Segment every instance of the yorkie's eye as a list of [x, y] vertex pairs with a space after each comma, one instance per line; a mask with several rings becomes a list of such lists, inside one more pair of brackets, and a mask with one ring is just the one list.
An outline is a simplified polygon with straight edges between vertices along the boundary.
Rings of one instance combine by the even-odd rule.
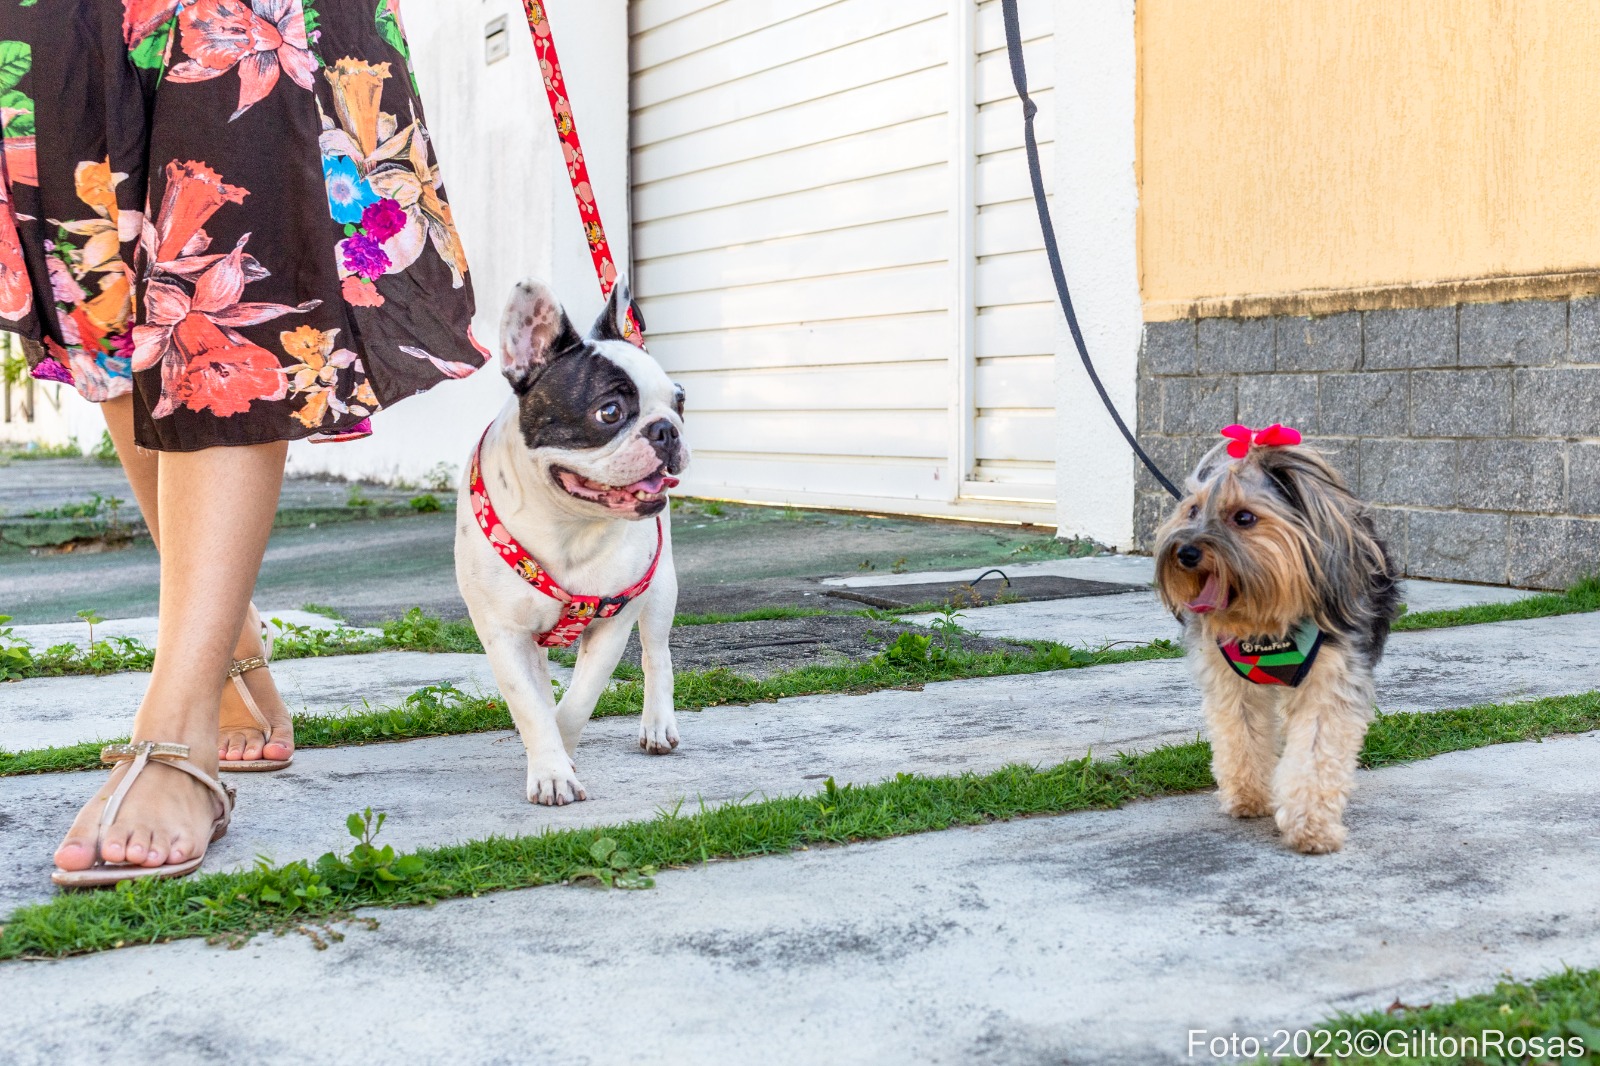
[[1248, 528], [1257, 523], [1257, 516], [1248, 510], [1241, 510], [1234, 514], [1233, 520], [1236, 525], [1242, 528]]
[[622, 417], [623, 411], [621, 405], [615, 402], [610, 402], [597, 409], [595, 416], [599, 422], [609, 425], [616, 424]]
[[1192, 505], [1188, 513], [1188, 519], [1193, 520], [1197, 518], [1199, 513], [1198, 505]]

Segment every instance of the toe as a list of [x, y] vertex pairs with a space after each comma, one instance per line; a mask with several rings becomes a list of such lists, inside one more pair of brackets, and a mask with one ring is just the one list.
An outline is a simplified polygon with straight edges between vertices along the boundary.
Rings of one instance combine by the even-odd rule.
[[150, 843], [143, 862], [146, 867], [157, 867], [163, 865], [169, 852], [170, 841], [164, 833], [156, 832], [151, 834]]
[[232, 761], [238, 761], [243, 759], [245, 754], [246, 739], [243, 733], [236, 733], [229, 736], [224, 757]]
[[131, 865], [143, 865], [149, 851], [149, 831], [135, 830], [127, 835], [124, 844], [124, 861]]
[[259, 760], [262, 756], [263, 745], [260, 734], [250, 734], [245, 742], [242, 757], [245, 761], [252, 761]]
[[94, 853], [92, 838], [82, 838], [70, 833], [54, 854], [55, 865], [60, 869], [68, 871], [86, 870], [93, 865]]
[[287, 760], [293, 756], [294, 750], [292, 744], [275, 739], [262, 746], [262, 757], [272, 760]]

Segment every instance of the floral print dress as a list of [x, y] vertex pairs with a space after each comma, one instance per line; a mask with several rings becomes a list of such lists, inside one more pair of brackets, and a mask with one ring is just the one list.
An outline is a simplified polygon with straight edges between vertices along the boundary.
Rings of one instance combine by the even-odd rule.
[[23, 336], [35, 376], [70, 383], [91, 402], [132, 394], [138, 443], [152, 449], [177, 451], [295, 439], [336, 440], [364, 436], [374, 412], [446, 379], [466, 377], [487, 359], [469, 331], [474, 305], [467, 261], [451, 216], [415, 85], [396, 0], [0, 0], [0, 328]]

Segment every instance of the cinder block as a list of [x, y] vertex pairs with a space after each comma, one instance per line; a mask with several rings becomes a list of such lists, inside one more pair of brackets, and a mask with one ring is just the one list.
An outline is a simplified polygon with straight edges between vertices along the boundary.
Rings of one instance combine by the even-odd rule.
[[1525, 301], [1461, 305], [1460, 315], [1459, 364], [1463, 366], [1540, 366], [1564, 361], [1567, 349], [1567, 301]]
[[1391, 559], [1402, 574], [1408, 573], [1407, 544], [1407, 529], [1408, 511], [1402, 508], [1375, 507], [1369, 510], [1379, 537], [1388, 551]]
[[1349, 312], [1316, 318], [1282, 317], [1276, 319], [1276, 368], [1281, 371], [1355, 371], [1361, 364], [1362, 336], [1360, 312]]
[[1514, 585], [1551, 589], [1565, 589], [1580, 579], [1600, 572], [1600, 521], [1568, 518], [1516, 517], [1511, 520], [1511, 544], [1509, 580]]
[[1152, 493], [1137, 493], [1135, 500], [1134, 525], [1135, 529], [1135, 542], [1139, 550], [1147, 553], [1153, 550], [1156, 531], [1165, 520], [1171, 509], [1171, 498], [1163, 491]]
[[1162, 430], [1168, 435], [1207, 435], [1215, 433], [1222, 427], [1237, 422], [1235, 380], [1230, 377], [1217, 378], [1171, 378], [1162, 380]]
[[1141, 371], [1153, 375], [1169, 375], [1192, 374], [1196, 368], [1196, 322], [1190, 318], [1175, 321], [1147, 323], [1144, 328], [1143, 346], [1141, 352]]
[[1201, 373], [1253, 373], [1268, 372], [1274, 370], [1274, 320], [1270, 318], [1241, 319], [1214, 318], [1199, 320], [1198, 328], [1197, 370]]
[[1479, 510], [1543, 513], [1558, 513], [1565, 503], [1566, 449], [1565, 443], [1552, 441], [1475, 440], [1459, 442], [1460, 484], [1458, 502], [1463, 507]]
[[1519, 436], [1587, 437], [1600, 435], [1600, 366], [1568, 369], [1515, 370], [1515, 388], [1513, 430]]
[[1574, 443], [1569, 447], [1568, 466], [1568, 497], [1567, 510], [1570, 514], [1600, 516], [1600, 443]]
[[1569, 359], [1576, 363], [1600, 363], [1600, 297], [1571, 299], [1569, 306]]
[[1364, 313], [1364, 369], [1371, 370], [1426, 368], [1453, 366], [1457, 364], [1457, 307], [1417, 308], [1372, 311]]
[[1307, 443], [1323, 454], [1329, 463], [1352, 492], [1359, 492], [1361, 472], [1361, 441], [1351, 438], [1340, 438], [1319, 437], [1308, 439]]
[[1408, 375], [1402, 372], [1323, 374], [1320, 384], [1319, 423], [1321, 432], [1329, 435], [1370, 436], [1378, 437], [1391, 436], [1403, 429], [1408, 421], [1409, 396]]
[[1408, 572], [1419, 577], [1499, 584], [1507, 582], [1508, 562], [1507, 538], [1510, 519], [1504, 515], [1490, 515], [1455, 512], [1411, 511], [1408, 517]]
[[1245, 375], [1238, 380], [1238, 416], [1240, 423], [1259, 428], [1276, 422], [1296, 428], [1308, 435], [1319, 433], [1318, 404], [1318, 375], [1310, 374]]
[[1424, 507], [1449, 507], [1455, 504], [1457, 496], [1456, 443], [1447, 441], [1420, 441], [1397, 439], [1368, 439], [1361, 441], [1360, 479], [1360, 495], [1370, 503]]
[[1418, 437], [1495, 437], [1510, 434], [1512, 427], [1512, 372], [1507, 370], [1414, 371], [1411, 375], [1411, 433]]
[[1141, 374], [1137, 381], [1137, 410], [1135, 431], [1139, 434], [1159, 432], [1161, 424], [1161, 390], [1160, 383], [1148, 375]]
[[[1193, 465], [1190, 457], [1196, 446], [1194, 437], [1140, 436], [1140, 443], [1153, 462], [1181, 489], [1184, 480]], [[1136, 491], [1158, 493], [1164, 498], [1168, 498], [1165, 491], [1135, 457]]]

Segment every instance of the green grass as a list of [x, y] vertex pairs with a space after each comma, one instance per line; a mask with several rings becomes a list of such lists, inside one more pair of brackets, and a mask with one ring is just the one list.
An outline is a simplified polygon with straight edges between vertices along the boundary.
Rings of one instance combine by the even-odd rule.
[[1400, 632], [1539, 618], [1600, 610], [1600, 576], [1592, 576], [1581, 580], [1565, 592], [1535, 595], [1507, 603], [1489, 604], [1444, 610], [1403, 614], [1395, 623], [1393, 629]]
[[[1600, 970], [1568, 970], [1531, 982], [1500, 982], [1493, 992], [1466, 997], [1448, 1003], [1342, 1016], [1310, 1030], [1310, 1042], [1301, 1048], [1336, 1050], [1341, 1033], [1372, 1032], [1396, 1054], [1260, 1059], [1256, 1062], [1308, 1066], [1310, 1062], [1360, 1066], [1401, 1063], [1417, 1066], [1452, 1066], [1456, 1064], [1550, 1062], [1572, 1064], [1600, 1063]], [[1487, 1052], [1483, 1042], [1487, 1033], [1501, 1034]], [[1533, 1040], [1539, 1041], [1539, 1053], [1527, 1054]], [[1469, 1049], [1458, 1043], [1465, 1038], [1477, 1042]], [[1558, 1041], [1561, 1049], [1554, 1056], [1547, 1053]], [[1582, 1048], [1585, 1054], [1567, 1054]]]
[[[837, 787], [830, 778], [819, 794], [665, 813], [654, 819], [606, 827], [483, 840], [388, 858], [386, 868], [404, 872], [386, 879], [357, 877], [330, 855], [314, 867], [303, 862], [176, 881], [128, 884], [111, 891], [66, 895], [16, 911], [0, 932], [0, 959], [51, 958], [190, 937], [238, 938], [257, 932], [346, 917], [356, 907], [406, 905], [565, 882], [594, 869], [596, 845], [609, 840], [640, 867], [666, 868], [892, 837], [1023, 817], [1115, 808], [1131, 802], [1212, 788], [1209, 745], [1199, 741], [1106, 760], [1078, 759], [1047, 768], [1012, 766], [991, 773], [930, 777], [902, 774], [877, 785]], [[1415, 760], [1513, 739], [1523, 740], [1600, 727], [1600, 692], [1521, 704], [1458, 710], [1450, 728], [1432, 730], [1417, 720], [1436, 716], [1410, 713], [1380, 716], [1373, 725], [1364, 762], [1380, 764]]]
[[[762, 679], [748, 678], [725, 669], [679, 672], [675, 678], [675, 706], [682, 710], [766, 702], [801, 695], [858, 693], [973, 677], [1000, 676], [1172, 657], [1182, 652], [1171, 644], [1090, 653], [1048, 644], [1023, 649], [976, 653], [943, 648], [926, 638], [891, 645], [883, 654], [862, 663], [808, 666]], [[309, 749], [424, 738], [512, 728], [511, 718], [502, 698], [469, 695], [447, 684], [420, 689], [397, 707], [377, 708], [342, 716], [295, 715], [296, 748]], [[100, 747], [107, 741], [11, 753], [0, 750], [0, 777], [98, 768]], [[625, 663], [617, 669], [618, 682], [604, 692], [594, 713], [598, 717], [638, 715], [643, 703], [642, 673]]]

